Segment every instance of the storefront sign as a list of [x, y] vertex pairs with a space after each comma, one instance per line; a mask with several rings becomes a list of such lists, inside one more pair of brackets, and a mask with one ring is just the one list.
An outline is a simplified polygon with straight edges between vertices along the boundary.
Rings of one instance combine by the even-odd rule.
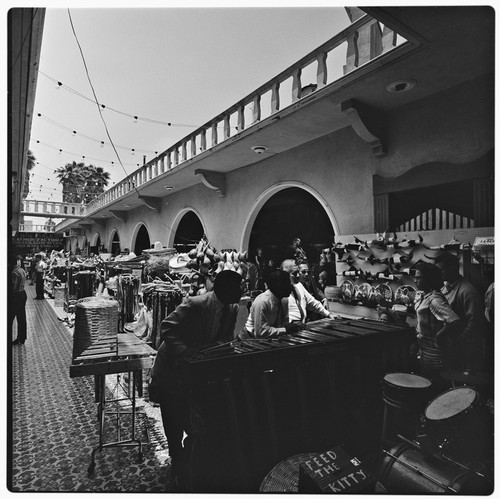
[[53, 250], [57, 250], [58, 251], [64, 248], [64, 236], [51, 233], [23, 232], [17, 232], [15, 236], [12, 239], [12, 252], [16, 254], [26, 255], [30, 253], [35, 253], [41, 251], [49, 253]]

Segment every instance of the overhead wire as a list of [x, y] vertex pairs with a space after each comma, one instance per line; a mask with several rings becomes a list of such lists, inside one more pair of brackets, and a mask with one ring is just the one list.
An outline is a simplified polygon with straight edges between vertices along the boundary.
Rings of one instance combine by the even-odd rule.
[[[71, 15], [69, 7], [67, 10], [70, 23], [72, 31], [79, 49], [82, 60], [88, 81], [92, 91], [99, 113], [99, 115], [103, 123], [107, 136], [114, 151], [122, 168], [126, 174], [128, 176], [120, 157], [109, 132], [106, 122], [102, 114], [101, 107], [91, 80], [84, 54], [76, 33]], [[185, 238], [180, 235], [170, 227], [160, 218], [162, 224], [168, 228], [171, 231], [176, 234], [176, 236], [188, 242], [198, 242], [187, 238]], [[143, 199], [134, 183], [131, 184], [136, 193], [139, 199]]]
[[[38, 73], [42, 75], [54, 83], [58, 84], [58, 87], [66, 90], [94, 104], [98, 105], [102, 108], [133, 119], [135, 121], [143, 121], [147, 123], [174, 127], [199, 128], [201, 125], [186, 124], [182, 123], [168, 122], [160, 120], [148, 118], [135, 114], [127, 113], [103, 104], [88, 97], [74, 89], [64, 84], [60, 81], [48, 75], [39, 69], [38, 68]], [[235, 125], [233, 128], [238, 129]], [[222, 128], [221, 126], [216, 128]]]
[[[70, 132], [74, 136], [78, 135], [79, 137], [83, 137], [90, 140], [100, 144], [103, 146], [107, 143], [106, 142], [86, 135], [78, 132], [74, 129], [59, 123], [46, 116], [38, 112], [36, 116], [52, 124], [53, 125]], [[153, 154], [158, 155], [158, 151], [155, 151], [146, 149], [132, 148], [124, 146], [116, 145], [117, 148], [124, 149], [131, 151], [138, 152], [155, 153]]]

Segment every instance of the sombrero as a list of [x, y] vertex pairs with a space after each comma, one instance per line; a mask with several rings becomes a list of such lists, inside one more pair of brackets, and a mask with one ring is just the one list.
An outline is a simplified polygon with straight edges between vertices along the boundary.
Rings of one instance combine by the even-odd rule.
[[169, 260], [169, 267], [173, 269], [181, 269], [186, 267], [190, 260], [190, 259], [187, 253], [182, 253], [175, 256]]

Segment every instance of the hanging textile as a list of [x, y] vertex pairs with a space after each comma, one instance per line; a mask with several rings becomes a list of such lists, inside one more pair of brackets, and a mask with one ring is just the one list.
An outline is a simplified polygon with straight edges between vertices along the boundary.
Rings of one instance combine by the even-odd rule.
[[180, 289], [174, 286], [163, 284], [156, 286], [151, 286], [148, 284], [147, 290], [144, 289], [143, 300], [148, 310], [151, 310], [152, 316], [152, 322], [151, 329], [145, 341], [157, 350], [161, 342], [160, 331], [161, 323], [182, 301], [183, 295]]
[[139, 309], [139, 297], [140, 277], [129, 274], [122, 274], [118, 276], [117, 287], [117, 298], [121, 305], [120, 322], [122, 328], [125, 323], [132, 322]]

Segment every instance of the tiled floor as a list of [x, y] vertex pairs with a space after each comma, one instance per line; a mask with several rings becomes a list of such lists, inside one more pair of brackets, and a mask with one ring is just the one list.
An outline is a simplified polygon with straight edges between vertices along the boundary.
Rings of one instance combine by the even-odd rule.
[[[95, 401], [93, 376], [69, 378], [72, 349], [72, 332], [59, 318], [66, 316], [62, 309], [54, 309], [54, 301], [46, 298], [42, 301], [34, 300], [34, 286], [28, 286], [27, 316], [28, 324], [27, 340], [25, 344], [12, 346], [10, 367], [12, 375], [9, 380], [11, 391], [9, 399], [9, 458], [8, 489], [17, 492], [172, 492], [167, 443], [162, 428], [159, 409], [143, 399], [138, 399], [138, 437], [143, 443], [144, 460], [138, 463], [136, 448], [108, 448], [96, 453], [95, 473], [88, 475], [92, 449], [98, 445], [97, 406]], [[116, 423], [108, 416], [104, 442], [116, 441]], [[130, 417], [125, 416], [122, 438], [126, 438]], [[107, 386], [112, 389], [116, 381], [116, 376], [107, 376]]]

